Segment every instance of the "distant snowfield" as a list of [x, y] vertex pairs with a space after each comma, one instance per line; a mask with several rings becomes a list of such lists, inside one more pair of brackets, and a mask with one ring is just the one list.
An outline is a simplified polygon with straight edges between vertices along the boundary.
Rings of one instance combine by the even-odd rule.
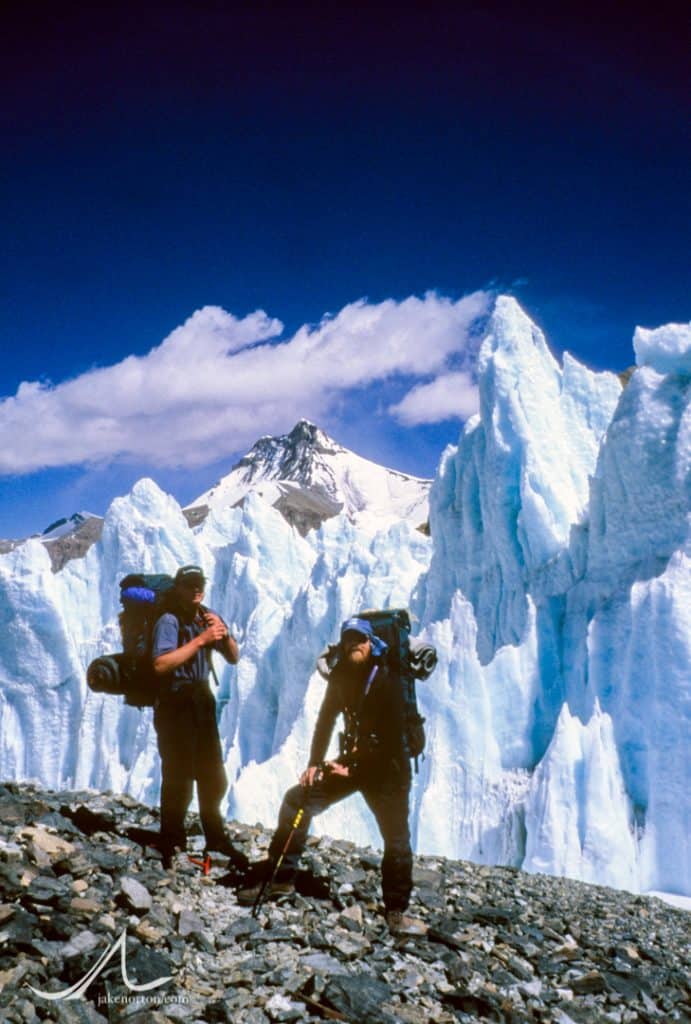
[[[567, 355], [559, 366], [538, 329], [511, 298], [498, 298], [479, 355], [480, 413], [465, 424], [457, 447], [445, 451], [429, 496], [430, 538], [417, 529], [418, 499], [428, 502], [426, 481], [389, 489], [390, 471], [369, 464], [361, 487], [358, 458], [327, 439], [287, 447], [287, 438], [269, 439], [234, 478], [203, 496], [209, 515], [192, 530], [177, 502], [146, 479], [110, 506], [99, 542], [54, 574], [44, 545], [33, 539], [0, 556], [0, 606], [5, 640], [0, 651], [0, 778], [33, 779], [50, 788], [97, 787], [156, 803], [161, 779], [151, 715], [87, 690], [83, 670], [94, 656], [117, 648], [118, 580], [130, 571], [171, 571], [188, 561], [203, 564], [210, 579], [209, 602], [226, 619], [241, 645], [238, 667], [220, 666], [219, 719], [230, 786], [225, 812], [240, 821], [274, 823], [282, 794], [306, 764], [312, 728], [325, 687], [314, 662], [346, 617], [364, 607], [407, 606], [412, 611], [415, 635], [437, 645], [440, 663], [432, 678], [417, 688], [429, 742], [412, 790], [411, 823], [416, 851], [524, 868], [642, 892], [691, 894], [691, 768], [687, 754], [691, 714], [691, 418], [688, 371], [691, 329], [679, 324], [637, 334], [639, 364], [624, 390], [616, 375], [589, 371]], [[310, 485], [310, 472], [332, 465], [322, 449], [338, 447], [336, 476], [319, 485], [342, 510], [302, 536], [273, 506], [278, 494]], [[379, 846], [377, 830], [363, 802], [353, 798], [317, 819], [314, 830]]]

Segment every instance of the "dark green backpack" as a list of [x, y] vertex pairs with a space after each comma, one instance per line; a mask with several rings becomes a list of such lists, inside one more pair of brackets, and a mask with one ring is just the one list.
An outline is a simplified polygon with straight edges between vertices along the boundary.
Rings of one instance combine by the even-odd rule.
[[119, 622], [123, 646], [123, 652], [102, 656], [91, 662], [87, 669], [87, 683], [92, 691], [125, 696], [125, 704], [142, 708], [153, 706], [159, 693], [160, 681], [153, 671], [151, 655], [154, 624], [164, 612], [171, 609], [171, 600], [174, 581], [172, 576], [165, 574], [129, 574], [120, 583], [120, 595], [122, 610], [119, 616]]
[[[426, 719], [419, 713], [416, 691], [416, 680], [429, 678], [437, 663], [436, 649], [428, 644], [410, 645], [411, 622], [407, 609], [391, 609], [375, 610], [369, 609], [356, 613], [355, 617], [369, 621], [374, 632], [388, 646], [383, 659], [395, 677], [399, 678], [403, 691], [405, 706], [404, 740], [408, 756], [414, 760], [416, 772], [418, 767], [418, 758], [423, 754], [426, 742], [424, 725]], [[332, 644], [319, 658], [317, 665], [319, 671], [326, 679], [340, 658], [340, 644]]]

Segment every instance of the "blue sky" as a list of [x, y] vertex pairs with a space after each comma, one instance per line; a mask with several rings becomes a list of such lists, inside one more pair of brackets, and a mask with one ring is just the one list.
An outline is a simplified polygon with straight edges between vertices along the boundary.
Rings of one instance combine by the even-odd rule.
[[[633, 327], [688, 319], [688, 135], [684, 131], [688, 79], [684, 26], [662, 5], [642, 18], [616, 8], [561, 7], [556, 14], [456, 6], [259, 5], [206, 4], [88, 9], [80, 4], [44, 10], [9, 5], [0, 71], [0, 120], [3, 140], [0, 423], [5, 454], [0, 477], [0, 537], [25, 536], [78, 509], [104, 513], [110, 500], [146, 473], [184, 502], [204, 491], [260, 435], [287, 430], [305, 414], [362, 455], [419, 475], [432, 476], [443, 446], [456, 440], [462, 422], [441, 405], [413, 423], [395, 412], [406, 394], [444, 372], [472, 375], [473, 313], [482, 314], [482, 296], [496, 289], [513, 293], [544, 330], [556, 355], [567, 349], [597, 370], [631, 365]], [[303, 373], [291, 381], [294, 352], [302, 352]], [[397, 357], [384, 358], [388, 344], [399, 337]]]

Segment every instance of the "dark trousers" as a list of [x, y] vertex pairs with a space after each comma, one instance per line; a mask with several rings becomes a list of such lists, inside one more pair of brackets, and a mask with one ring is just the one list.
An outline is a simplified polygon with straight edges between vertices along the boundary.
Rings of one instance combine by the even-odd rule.
[[219, 805], [228, 787], [217, 724], [215, 700], [207, 684], [188, 684], [176, 693], [165, 694], [155, 709], [154, 720], [161, 760], [161, 838], [167, 846], [186, 848], [185, 816], [193, 795], [193, 786], [196, 781], [202, 827], [208, 844], [224, 833], [224, 825]]
[[382, 886], [384, 903], [387, 910], [404, 910], [408, 904], [412, 887], [412, 856], [408, 818], [408, 806], [410, 787], [410, 772], [389, 770], [382, 772], [371, 772], [368, 778], [359, 775], [355, 778], [327, 774], [322, 780], [307, 788], [298, 785], [288, 790], [284, 797], [279, 813], [279, 824], [270, 845], [269, 855], [273, 858], [280, 856], [299, 809], [303, 808], [303, 817], [291, 840], [284, 857], [281, 874], [295, 872], [305, 843], [311, 819], [337, 802], [359, 791], [375, 817], [384, 843], [384, 852], [382, 864]]

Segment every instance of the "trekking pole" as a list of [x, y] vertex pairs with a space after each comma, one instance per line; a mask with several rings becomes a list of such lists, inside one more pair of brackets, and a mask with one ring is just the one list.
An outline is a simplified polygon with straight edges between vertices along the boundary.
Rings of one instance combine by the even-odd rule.
[[276, 859], [272, 870], [270, 874], [268, 872], [258, 893], [252, 908], [251, 916], [256, 917], [262, 902], [265, 894], [272, 884], [280, 868], [294, 835], [300, 824], [304, 815], [304, 806], [301, 806], [298, 810], [293, 821], [287, 838], [279, 855]]
[[218, 690], [219, 686], [219, 680], [215, 669], [210, 651], [209, 650], [208, 659], [208, 663], [209, 669], [214, 681], [215, 685]]

